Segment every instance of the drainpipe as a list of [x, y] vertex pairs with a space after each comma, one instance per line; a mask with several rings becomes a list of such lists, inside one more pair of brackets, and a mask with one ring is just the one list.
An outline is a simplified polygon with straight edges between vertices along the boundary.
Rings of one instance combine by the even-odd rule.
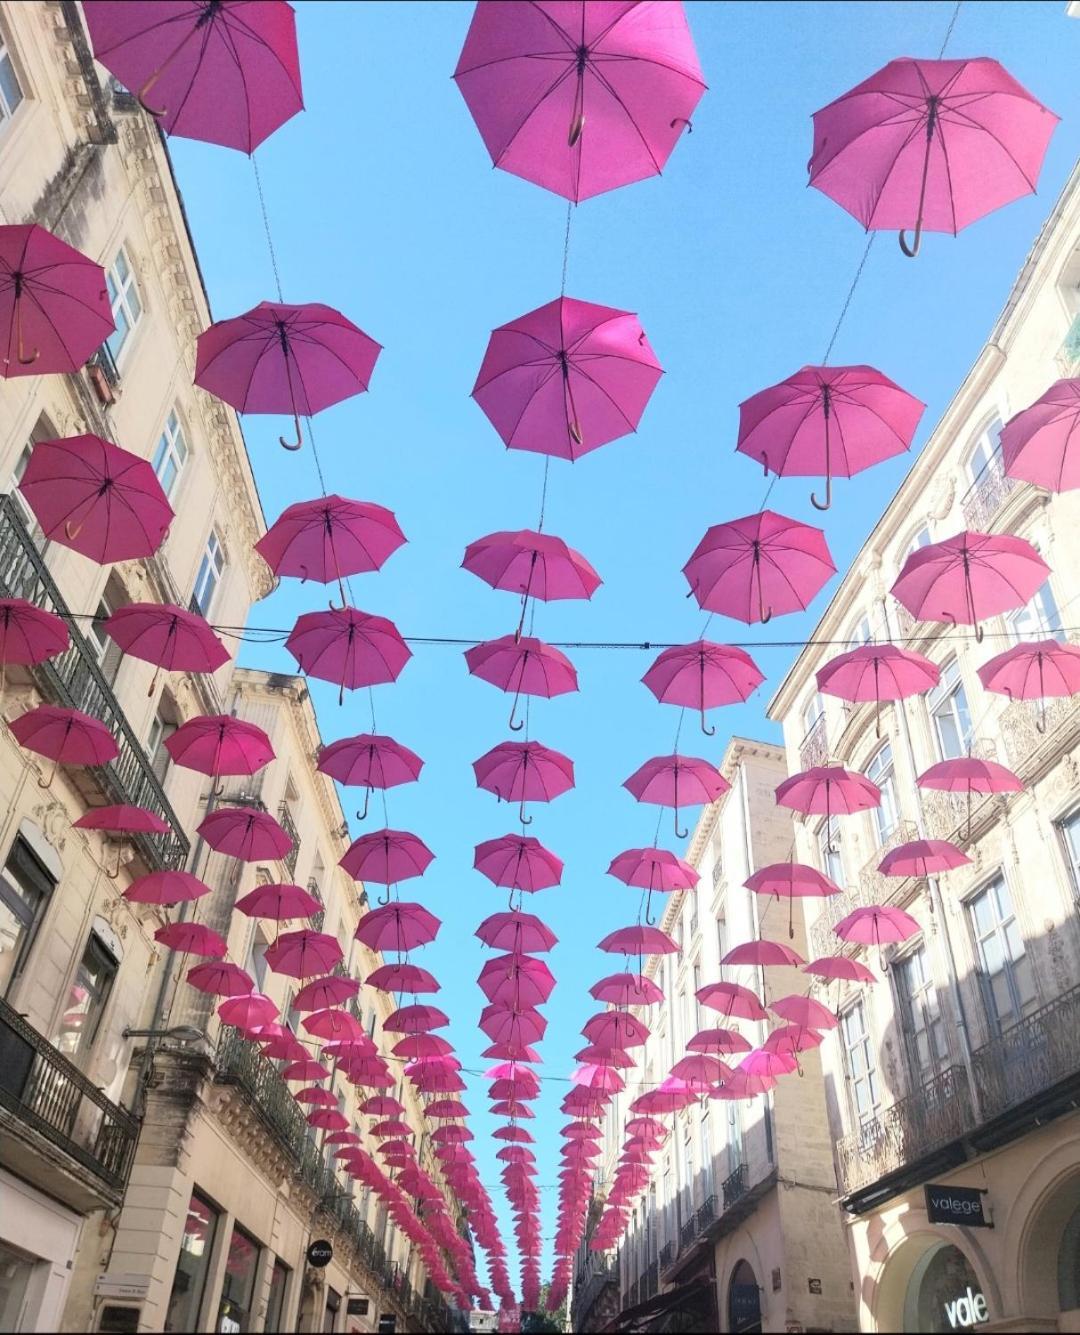
[[[961, 1057], [969, 1089], [972, 1112], [977, 1124], [982, 1121], [981, 1105], [975, 1077], [969, 1025], [960, 985], [950, 928], [938, 877], [930, 874], [927, 878], [930, 896], [931, 909], [940, 924], [949, 979], [949, 989], [955, 1012], [960, 1039]], [[894, 704], [900, 724], [907, 762], [914, 777], [917, 770], [909, 722], [904, 701], [898, 700]], [[914, 788], [916, 827], [919, 837], [923, 839], [928, 837], [921, 796], [917, 784]], [[891, 643], [893, 637], [887, 603], [882, 599], [883, 618], [886, 634]]]
[[[748, 878], [755, 870], [745, 761], [740, 761], [739, 774], [739, 786], [742, 817], [741, 823], [745, 861]], [[765, 1137], [766, 1147], [769, 1163], [773, 1161], [773, 1137], [770, 1123], [773, 1119], [773, 1095], [769, 1091], [764, 1097]], [[755, 937], [760, 940], [761, 928], [757, 896], [749, 892]], [[759, 965], [761, 996], [765, 997], [766, 983], [764, 965]], [[745, 1150], [740, 1116], [739, 1121], [740, 1143], [740, 1159]]]

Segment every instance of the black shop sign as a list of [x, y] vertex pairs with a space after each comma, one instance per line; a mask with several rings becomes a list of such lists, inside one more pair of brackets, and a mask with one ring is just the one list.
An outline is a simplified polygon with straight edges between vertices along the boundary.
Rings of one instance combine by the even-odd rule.
[[970, 1227], [993, 1227], [993, 1223], [985, 1218], [982, 1199], [986, 1194], [984, 1189], [933, 1184], [925, 1184], [925, 1192], [927, 1213], [930, 1223], [958, 1225]]
[[320, 1239], [312, 1242], [307, 1251], [307, 1261], [312, 1267], [321, 1268], [328, 1265], [333, 1256], [333, 1248], [329, 1241]]

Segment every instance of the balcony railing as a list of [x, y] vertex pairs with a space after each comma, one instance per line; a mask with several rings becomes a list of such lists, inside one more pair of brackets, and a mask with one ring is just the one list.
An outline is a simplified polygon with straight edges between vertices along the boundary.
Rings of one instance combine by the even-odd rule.
[[283, 858], [289, 877], [294, 876], [299, 854], [299, 836], [294, 818], [288, 802], [282, 801], [279, 806], [278, 815], [279, 822], [292, 841], [292, 846]]
[[660, 1268], [663, 1269], [670, 1265], [674, 1258], [674, 1244], [667, 1241], [661, 1249], [659, 1255], [659, 1260]]
[[309, 920], [315, 931], [322, 932], [325, 918], [325, 904], [318, 881], [315, 877], [309, 877], [307, 884], [307, 891], [320, 903], [320, 909], [311, 915]]
[[93, 652], [75, 623], [29, 532], [17, 503], [10, 495], [0, 495], [0, 588], [5, 596], [21, 597], [60, 616], [68, 625], [71, 643], [66, 651], [32, 669], [36, 686], [50, 702], [80, 710], [101, 721], [114, 734], [120, 755], [107, 765], [88, 771], [110, 801], [150, 808], [171, 826], [169, 835], [129, 835], [144, 862], [153, 868], [180, 868], [187, 856], [189, 844], [181, 825]]
[[1006, 475], [1000, 463], [992, 463], [985, 467], [961, 499], [961, 508], [967, 528], [980, 532], [986, 531], [990, 526], [994, 516], [1007, 497], [1021, 484]]
[[973, 1054], [974, 1077], [983, 1119], [993, 1118], [1051, 1089], [1062, 1080], [1080, 1073], [1080, 985], [1026, 1017]]
[[828, 758], [828, 741], [825, 715], [822, 711], [809, 729], [799, 746], [800, 762], [800, 769], [804, 770], [825, 764]]
[[647, 1268], [640, 1282], [640, 1294], [643, 1301], [653, 1298], [657, 1295], [659, 1287], [659, 1270], [658, 1263], [655, 1259]]
[[128, 1175], [138, 1136], [138, 1123], [133, 1115], [107, 1098], [79, 1070], [6, 1003], [0, 999], [0, 1105], [74, 1159], [114, 1192], [122, 1191]]
[[724, 1181], [721, 1188], [724, 1211], [729, 1209], [748, 1191], [748, 1166], [742, 1162]]
[[593, 1261], [575, 1281], [573, 1306], [576, 1326], [580, 1326], [595, 1304], [600, 1294], [605, 1287], [619, 1284], [619, 1266], [614, 1257]]

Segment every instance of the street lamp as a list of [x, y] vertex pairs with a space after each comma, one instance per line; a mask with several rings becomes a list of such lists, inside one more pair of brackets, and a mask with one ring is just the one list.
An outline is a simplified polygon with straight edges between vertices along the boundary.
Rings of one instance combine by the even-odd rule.
[[165, 1029], [151, 1029], [125, 1028], [122, 1032], [122, 1037], [126, 1039], [135, 1038], [170, 1038], [183, 1043], [191, 1043], [206, 1041], [207, 1037], [205, 1033], [196, 1027], [187, 1025], [178, 1025]]

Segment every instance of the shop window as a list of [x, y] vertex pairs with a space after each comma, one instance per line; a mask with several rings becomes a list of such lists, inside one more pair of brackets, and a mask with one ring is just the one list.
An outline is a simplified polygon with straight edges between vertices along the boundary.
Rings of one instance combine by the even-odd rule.
[[106, 274], [107, 287], [115, 329], [106, 340], [106, 345], [115, 362], [119, 363], [123, 350], [129, 343], [130, 337], [142, 316], [142, 304], [134, 274], [126, 249], [121, 247]]
[[6, 41], [0, 35], [0, 130], [4, 129], [25, 97]]
[[96, 932], [91, 934], [69, 992], [66, 1008], [61, 1018], [59, 1031], [53, 1040], [55, 1046], [69, 1056], [87, 1052], [93, 1044], [118, 971], [118, 961]]
[[23, 1252], [4, 1242], [0, 1242], [0, 1331], [14, 1331], [23, 1329], [22, 1320], [27, 1298], [27, 1292], [39, 1261], [36, 1257]]
[[732, 1272], [728, 1295], [728, 1328], [733, 1332], [760, 1332], [762, 1328], [762, 1317], [760, 1303], [760, 1290], [754, 1270], [746, 1260], [740, 1260]]
[[945, 1030], [925, 948], [920, 946], [894, 965], [893, 977], [897, 988], [910, 1069], [916, 1083], [923, 1084], [947, 1064], [948, 1052]]
[[272, 1335], [277, 1335], [284, 1330], [284, 1306], [291, 1269], [279, 1259], [275, 1259], [272, 1270], [264, 1330]]
[[188, 448], [185, 435], [177, 413], [174, 409], [168, 415], [153, 458], [153, 468], [166, 496], [171, 499], [175, 492], [188, 457]]
[[967, 754], [971, 738], [971, 725], [969, 708], [957, 661], [953, 658], [942, 668], [938, 684], [929, 692], [928, 703], [934, 728], [940, 759], [958, 758]]
[[229, 1244], [217, 1326], [219, 1332], [231, 1333], [248, 1331], [251, 1327], [253, 1295], [261, 1245], [238, 1225], [234, 1224]]
[[989, 1309], [978, 1279], [967, 1257], [955, 1245], [942, 1243], [930, 1247], [916, 1265], [909, 1281], [905, 1304], [904, 1330], [912, 1332], [953, 1332], [977, 1327], [989, 1320]]
[[35, 856], [24, 840], [17, 838], [0, 875], [0, 995], [6, 995], [15, 979], [23, 969], [56, 882]]
[[1035, 1007], [1038, 999], [1032, 962], [1026, 950], [1005, 880], [999, 876], [968, 903], [969, 918], [976, 945], [980, 980], [987, 1017], [993, 1029], [1002, 1030], [1018, 1022], [1025, 1012]]
[[327, 1290], [326, 1303], [324, 1312], [323, 1327], [323, 1332], [334, 1332], [341, 1306], [341, 1296], [333, 1287], [328, 1285]]
[[164, 1332], [191, 1332], [199, 1329], [199, 1313], [203, 1298], [219, 1215], [217, 1210], [197, 1192], [193, 1192], [186, 1217], [180, 1252], [164, 1323]]
[[223, 548], [216, 530], [211, 529], [199, 567], [193, 591], [193, 601], [198, 611], [205, 617], [209, 616], [217, 590], [223, 577], [225, 566], [225, 557]]
[[866, 777], [879, 787], [881, 795], [880, 805], [871, 809], [875, 836], [879, 847], [883, 847], [898, 827], [899, 819], [894, 767], [891, 746], [887, 743], [876, 752], [866, 768]]
[[875, 1059], [868, 1028], [866, 1009], [863, 1001], [857, 1001], [842, 1014], [840, 1027], [847, 1072], [852, 1112], [860, 1128], [875, 1119], [880, 1103], [880, 1099]]

